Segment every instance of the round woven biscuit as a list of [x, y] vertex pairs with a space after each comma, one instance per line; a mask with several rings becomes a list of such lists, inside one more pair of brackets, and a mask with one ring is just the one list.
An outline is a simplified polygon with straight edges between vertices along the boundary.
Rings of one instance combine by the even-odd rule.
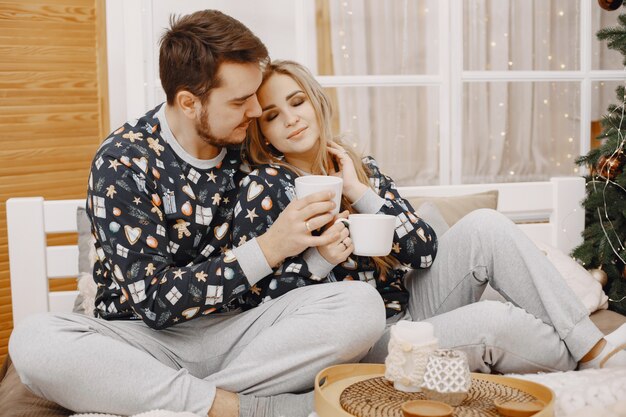
[[[407, 393], [393, 389], [393, 383], [382, 377], [375, 377], [350, 385], [341, 393], [340, 404], [345, 411], [357, 417], [403, 417], [401, 406], [405, 401], [426, 399], [423, 393]], [[507, 401], [529, 402], [538, 400], [534, 396], [512, 387], [486, 380], [473, 379], [468, 396], [459, 406], [455, 407], [454, 417], [496, 417], [500, 416], [493, 402], [496, 398]]]

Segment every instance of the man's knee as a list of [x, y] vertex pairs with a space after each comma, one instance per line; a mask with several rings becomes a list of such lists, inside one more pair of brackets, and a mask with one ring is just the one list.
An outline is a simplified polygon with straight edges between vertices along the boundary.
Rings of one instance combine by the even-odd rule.
[[45, 313], [32, 315], [26, 318], [14, 328], [9, 341], [9, 354], [17, 372], [23, 383], [29, 386], [35, 372], [46, 372], [43, 368], [49, 359], [46, 359], [45, 351], [50, 341], [51, 322], [52, 316]]

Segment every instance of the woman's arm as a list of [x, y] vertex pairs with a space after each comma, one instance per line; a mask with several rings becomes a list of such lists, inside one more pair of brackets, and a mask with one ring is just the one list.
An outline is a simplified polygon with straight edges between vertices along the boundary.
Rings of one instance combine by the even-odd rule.
[[353, 205], [356, 211], [362, 213], [378, 213], [396, 216], [396, 227], [391, 255], [403, 264], [412, 268], [429, 268], [436, 255], [437, 249], [437, 237], [433, 229], [422, 219], [418, 217], [411, 205], [400, 196], [392, 179], [381, 172], [373, 157], [363, 157], [363, 163], [369, 172], [370, 183], [373, 188], [365, 192]]

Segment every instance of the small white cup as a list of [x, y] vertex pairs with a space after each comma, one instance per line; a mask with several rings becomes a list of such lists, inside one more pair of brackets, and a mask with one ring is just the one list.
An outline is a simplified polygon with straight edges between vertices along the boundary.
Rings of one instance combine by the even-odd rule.
[[350, 231], [350, 236], [354, 245], [354, 254], [360, 256], [385, 256], [390, 254], [392, 248], [396, 217], [394, 216], [382, 214], [350, 214], [348, 219], [340, 219], [336, 220], [346, 223]]
[[343, 179], [339, 177], [320, 175], [307, 175], [298, 177], [295, 180], [295, 186], [296, 196], [299, 200], [307, 196], [307, 195], [322, 191], [333, 191], [335, 195], [333, 199], [336, 205], [335, 209], [330, 212], [334, 215], [339, 214], [343, 184]]

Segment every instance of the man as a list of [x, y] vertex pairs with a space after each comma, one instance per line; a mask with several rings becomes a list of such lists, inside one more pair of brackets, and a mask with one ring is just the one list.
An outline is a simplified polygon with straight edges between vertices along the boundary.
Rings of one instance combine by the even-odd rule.
[[[168, 101], [113, 132], [102, 144], [92, 163], [87, 201], [98, 257], [93, 273], [98, 287], [94, 317], [66, 314], [51, 314], [32, 317], [16, 327], [10, 341], [10, 353], [22, 381], [38, 394], [75, 411], [93, 411], [128, 415], [152, 409], [165, 409], [214, 416], [307, 415], [311, 410], [311, 395], [304, 400], [281, 394], [311, 390], [314, 374], [330, 364], [359, 360], [379, 337], [384, 329], [384, 308], [375, 288], [360, 282], [307, 286], [242, 313], [238, 298], [247, 291], [256, 291], [254, 284], [288, 257], [325, 243], [327, 238], [310, 234], [331, 220], [331, 193], [320, 193], [292, 203], [265, 234], [244, 242], [231, 242], [231, 225], [239, 182], [249, 169], [241, 160], [237, 147], [245, 139], [248, 122], [262, 113], [255, 94], [261, 80], [261, 66], [268, 61], [266, 46], [241, 23], [217, 11], [200, 11], [174, 21], [161, 41], [160, 76]], [[249, 217], [264, 215], [251, 211]]]

